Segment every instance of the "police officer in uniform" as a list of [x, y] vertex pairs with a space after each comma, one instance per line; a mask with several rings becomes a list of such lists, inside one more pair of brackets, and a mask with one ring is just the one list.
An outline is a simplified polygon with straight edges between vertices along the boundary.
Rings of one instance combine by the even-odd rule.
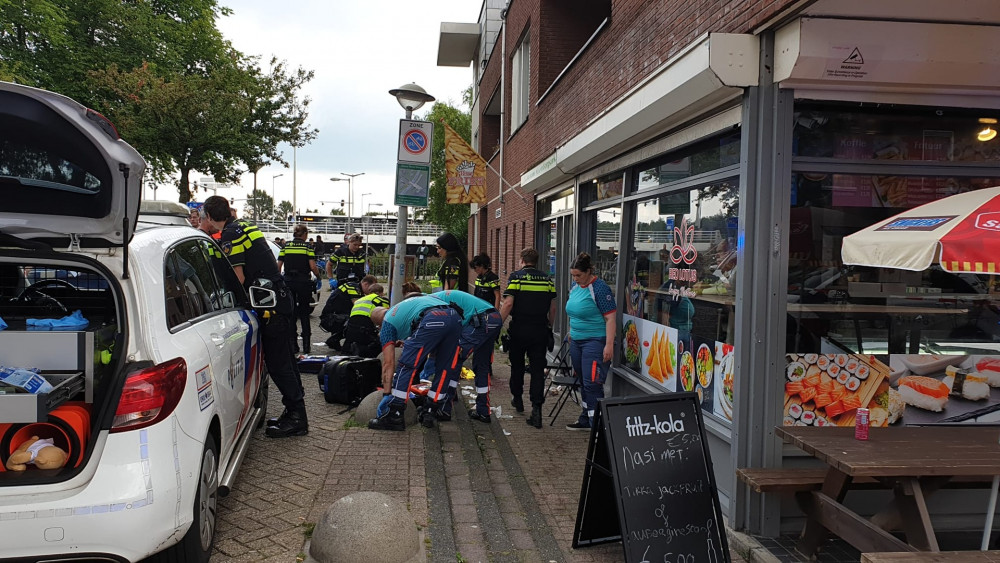
[[555, 286], [547, 274], [537, 269], [539, 255], [536, 250], [529, 248], [521, 251], [521, 268], [510, 275], [507, 288], [504, 293], [500, 311], [503, 318], [512, 317], [508, 330], [511, 373], [509, 384], [512, 395], [512, 404], [517, 412], [524, 412], [523, 391], [526, 353], [530, 364], [531, 376], [529, 397], [532, 405], [532, 412], [526, 423], [537, 428], [542, 428], [541, 408], [544, 401], [544, 384], [546, 361], [546, 351], [551, 333], [551, 323], [555, 313]]
[[499, 310], [501, 299], [501, 294], [500, 281], [498, 275], [491, 270], [491, 261], [489, 257], [486, 253], [482, 253], [475, 256], [470, 262], [470, 266], [477, 275], [474, 292], [475, 296], [492, 304]]
[[325, 304], [320, 316], [320, 327], [332, 334], [327, 338], [326, 345], [333, 350], [340, 351], [342, 347], [340, 341], [344, 337], [345, 325], [349, 319], [355, 301], [365, 295], [372, 284], [376, 284], [377, 280], [374, 276], [369, 275], [360, 279], [360, 284], [356, 281], [345, 282], [336, 286]]
[[[295, 317], [301, 325], [302, 349], [304, 354], [310, 354], [311, 336], [311, 328], [310, 315], [312, 311], [311, 301], [314, 284], [310, 277], [310, 273], [315, 274], [318, 280], [319, 272], [314, 251], [306, 239], [309, 229], [303, 224], [297, 224], [293, 231], [293, 238], [280, 250], [278, 258], [278, 267], [282, 271], [286, 284], [291, 290], [295, 299]], [[295, 328], [293, 320], [292, 333], [292, 342], [293, 352], [298, 352], [299, 348], [295, 334]]]
[[370, 316], [376, 307], [389, 307], [389, 300], [383, 296], [384, 288], [377, 282], [368, 287], [368, 294], [356, 300], [352, 309], [344, 330], [343, 350], [352, 355], [373, 358], [377, 357], [381, 350], [377, 328]]
[[327, 263], [327, 273], [330, 278], [336, 280], [338, 286], [346, 282], [359, 282], [365, 275], [365, 265], [366, 257], [362, 247], [362, 236], [356, 233], [348, 236], [346, 242], [333, 253]]
[[244, 287], [249, 287], [255, 280], [262, 279], [270, 281], [276, 293], [278, 303], [275, 310], [264, 312], [261, 321], [261, 334], [264, 360], [271, 378], [281, 394], [284, 410], [280, 417], [268, 421], [268, 426], [265, 433], [268, 437], [281, 438], [307, 434], [308, 426], [301, 378], [293, 358], [291, 343], [294, 327], [294, 298], [286, 286], [279, 272], [278, 266], [264, 236], [256, 226], [249, 222], [232, 218], [228, 201], [222, 196], [210, 196], [204, 204], [206, 215], [213, 227], [221, 231], [220, 245], [232, 264], [235, 272]]

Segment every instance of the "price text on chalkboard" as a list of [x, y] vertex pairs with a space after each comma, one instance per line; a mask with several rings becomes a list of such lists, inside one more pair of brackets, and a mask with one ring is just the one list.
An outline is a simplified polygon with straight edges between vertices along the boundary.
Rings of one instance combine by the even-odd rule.
[[574, 548], [622, 540], [626, 562], [717, 563], [730, 561], [712, 469], [696, 394], [678, 393], [625, 399], [610, 398], [602, 401], [591, 437], [574, 538]]

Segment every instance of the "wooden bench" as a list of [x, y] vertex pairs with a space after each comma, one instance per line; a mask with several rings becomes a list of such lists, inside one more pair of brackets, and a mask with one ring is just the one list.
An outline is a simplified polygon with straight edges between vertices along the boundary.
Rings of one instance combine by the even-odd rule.
[[[826, 476], [827, 470], [823, 468], [739, 468], [736, 473], [739, 479], [749, 485], [754, 492], [761, 493], [777, 492], [782, 493], [793, 493], [817, 490], [821, 488]], [[944, 488], [988, 488], [992, 483], [992, 477], [961, 476], [951, 479]], [[851, 487], [861, 489], [884, 488], [883, 484], [874, 478], [862, 477], [853, 480]]]
[[861, 563], [1000, 563], [1000, 551], [951, 551], [949, 552], [895, 552], [873, 553], [862, 553]]

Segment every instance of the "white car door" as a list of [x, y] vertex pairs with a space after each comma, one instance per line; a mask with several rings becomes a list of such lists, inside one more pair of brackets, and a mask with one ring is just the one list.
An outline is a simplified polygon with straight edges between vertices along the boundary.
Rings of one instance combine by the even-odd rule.
[[202, 412], [212, 409], [220, 415], [222, 439], [222, 459], [225, 459], [235, 439], [244, 409], [244, 362], [243, 346], [249, 332], [249, 325], [241, 319], [236, 308], [232, 306], [232, 297], [227, 298], [214, 271], [214, 266], [207, 253], [215, 245], [206, 239], [197, 238], [184, 241], [170, 250], [166, 256], [168, 282], [177, 285], [183, 293], [185, 306], [193, 328], [201, 338], [207, 353], [205, 362], [189, 366], [195, 373], [199, 406]]

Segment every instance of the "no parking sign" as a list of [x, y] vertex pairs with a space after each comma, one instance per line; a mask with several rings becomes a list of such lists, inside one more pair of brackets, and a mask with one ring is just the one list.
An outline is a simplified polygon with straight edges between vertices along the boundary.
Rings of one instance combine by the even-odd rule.
[[403, 119], [400, 123], [400, 134], [397, 160], [401, 162], [425, 164], [429, 164], [431, 159], [431, 152], [433, 136], [433, 123], [429, 122]]

